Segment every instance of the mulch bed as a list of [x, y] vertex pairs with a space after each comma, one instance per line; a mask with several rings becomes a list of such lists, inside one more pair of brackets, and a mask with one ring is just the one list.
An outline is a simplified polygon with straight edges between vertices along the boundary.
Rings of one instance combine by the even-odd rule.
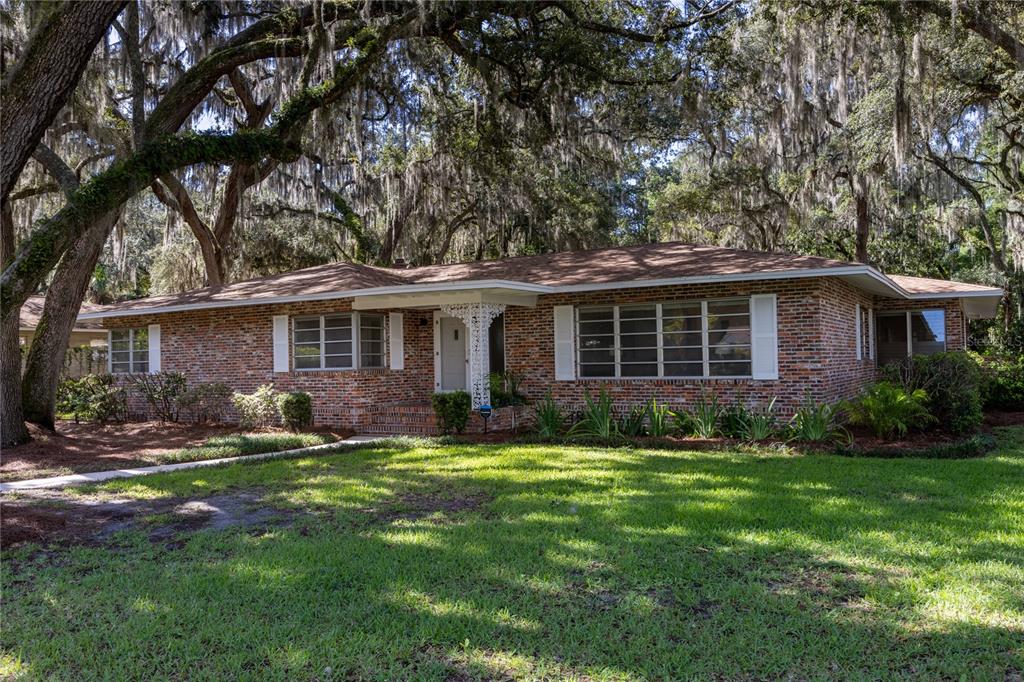
[[[156, 421], [102, 424], [82, 422], [58, 421], [54, 433], [35, 427], [30, 427], [32, 439], [29, 443], [5, 449], [0, 454], [0, 481], [24, 480], [31, 478], [153, 465], [160, 463], [160, 456], [184, 448], [198, 445], [210, 437], [252, 432], [234, 425], [179, 423], [161, 423]], [[341, 439], [352, 435], [349, 431], [331, 430]]]

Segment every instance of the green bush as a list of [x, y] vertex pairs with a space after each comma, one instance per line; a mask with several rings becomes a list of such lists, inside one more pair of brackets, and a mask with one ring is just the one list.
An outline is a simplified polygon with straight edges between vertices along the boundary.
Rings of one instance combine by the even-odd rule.
[[157, 418], [162, 422], [177, 422], [179, 415], [179, 398], [186, 392], [187, 382], [185, 375], [178, 372], [158, 372], [153, 374], [145, 373], [131, 374], [127, 376], [133, 390], [145, 400]]
[[839, 410], [837, 406], [827, 403], [816, 404], [808, 397], [791, 419], [789, 425], [790, 440], [797, 441], [820, 443], [833, 441], [848, 435], [839, 423]]
[[770, 439], [775, 435], [778, 429], [777, 420], [775, 413], [776, 398], [773, 398], [765, 409], [756, 408], [746, 412], [746, 418], [743, 424], [739, 437], [746, 441], [758, 442]]
[[934, 421], [926, 406], [928, 401], [927, 393], [923, 389], [909, 390], [885, 381], [870, 385], [858, 398], [848, 402], [847, 409], [851, 423], [869, 427], [878, 438], [904, 437], [910, 428], [922, 427]]
[[626, 437], [633, 438], [642, 436], [647, 433], [646, 420], [647, 422], [647, 404], [642, 405], [635, 405], [630, 410], [620, 421], [619, 428], [621, 434]]
[[975, 431], [981, 424], [983, 417], [981, 399], [981, 371], [976, 361], [968, 353], [953, 351], [924, 356], [916, 356], [903, 362], [887, 366], [882, 370], [883, 379], [900, 385], [908, 391], [923, 389], [929, 397], [929, 410], [940, 427], [954, 434], [963, 434]]
[[670, 435], [674, 429], [672, 419], [674, 415], [672, 411], [667, 405], [658, 403], [656, 398], [652, 397], [647, 404], [647, 409], [649, 428], [649, 434], [654, 437], [664, 437]]
[[435, 393], [432, 397], [432, 405], [438, 419], [438, 424], [443, 434], [462, 433], [468, 421], [472, 404], [470, 395], [464, 391], [455, 391], [447, 393]]
[[734, 438], [742, 438], [743, 434], [746, 430], [750, 419], [750, 415], [745, 405], [741, 403], [736, 403], [722, 410], [720, 418], [720, 430], [723, 436]]
[[312, 401], [310, 394], [298, 390], [280, 395], [279, 402], [279, 410], [285, 427], [293, 431], [311, 426], [313, 422]]
[[524, 404], [526, 401], [520, 390], [522, 375], [511, 370], [500, 373], [490, 373], [489, 382], [491, 397], [491, 404], [494, 408]]
[[232, 402], [239, 416], [239, 424], [245, 428], [250, 428], [271, 426], [277, 422], [279, 416], [278, 395], [271, 384], [261, 385], [252, 395], [236, 392], [232, 394]]
[[721, 430], [721, 422], [724, 411], [720, 405], [716, 395], [711, 395], [710, 399], [702, 392], [692, 411], [687, 412], [685, 422], [689, 427], [690, 433], [700, 438], [710, 439], [720, 434]]
[[119, 386], [114, 376], [109, 374], [98, 375], [90, 374], [77, 379], [73, 378], [64, 379], [58, 386], [56, 408], [59, 413], [72, 415], [76, 422], [82, 419], [104, 422], [109, 420], [126, 421], [128, 416], [127, 401], [127, 393], [123, 387]]
[[187, 413], [189, 418], [197, 423], [214, 422], [222, 422], [227, 407], [230, 403], [232, 392], [227, 385], [217, 382], [196, 384], [188, 388], [178, 399], [178, 407]]
[[569, 429], [568, 436], [575, 438], [593, 439], [604, 442], [621, 439], [621, 435], [610, 395], [603, 388], [595, 401], [588, 390], [584, 396], [585, 404], [578, 421]]
[[537, 436], [546, 439], [556, 438], [561, 435], [564, 429], [566, 418], [563, 410], [553, 399], [549, 390], [543, 400], [538, 403], [534, 411], [535, 421], [535, 431]]
[[1024, 356], [991, 355], [973, 356], [980, 364], [982, 372], [982, 386], [981, 390], [984, 407], [988, 409], [1011, 411], [1024, 411]]

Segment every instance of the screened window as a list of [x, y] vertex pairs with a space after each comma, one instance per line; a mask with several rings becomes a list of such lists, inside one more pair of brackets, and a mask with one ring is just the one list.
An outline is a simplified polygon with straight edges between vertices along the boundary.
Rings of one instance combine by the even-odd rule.
[[580, 308], [577, 313], [578, 363], [580, 377], [748, 377], [752, 374], [750, 310], [749, 298], [723, 300]]
[[296, 370], [330, 370], [353, 369], [357, 367], [374, 368], [384, 367], [384, 324], [382, 314], [347, 313], [294, 318], [293, 341], [294, 366]]
[[894, 313], [875, 313], [878, 363], [882, 365], [903, 360], [912, 355], [929, 355], [944, 351], [946, 346], [945, 321], [945, 311], [940, 309]]
[[110, 372], [115, 373], [147, 373], [149, 369], [149, 357], [148, 328], [143, 328], [133, 329], [113, 330], [110, 334]]

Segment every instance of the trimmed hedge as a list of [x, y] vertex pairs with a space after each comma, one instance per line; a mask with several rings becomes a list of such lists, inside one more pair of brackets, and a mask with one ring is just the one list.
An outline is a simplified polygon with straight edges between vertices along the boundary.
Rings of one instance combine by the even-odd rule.
[[313, 420], [311, 396], [308, 392], [294, 391], [282, 395], [279, 399], [279, 408], [284, 426], [290, 430], [295, 431], [312, 425]]
[[443, 434], [462, 433], [468, 421], [472, 405], [471, 396], [466, 391], [456, 391], [447, 393], [435, 393], [432, 397], [432, 405], [437, 416], [439, 426]]

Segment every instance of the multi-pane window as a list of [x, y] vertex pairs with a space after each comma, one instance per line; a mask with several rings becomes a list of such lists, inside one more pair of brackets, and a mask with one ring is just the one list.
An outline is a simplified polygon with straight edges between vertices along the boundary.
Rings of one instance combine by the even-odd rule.
[[384, 366], [384, 324], [382, 315], [360, 313], [359, 318], [360, 360], [360, 367], [369, 368], [379, 368]]
[[149, 369], [149, 341], [147, 328], [130, 329], [112, 330], [110, 334], [110, 347], [109, 351], [110, 363], [110, 372], [115, 373], [147, 373]]
[[945, 311], [941, 309], [888, 313], [875, 313], [878, 363], [882, 365], [902, 360], [913, 355], [928, 355], [944, 351], [946, 338], [945, 329]]
[[586, 307], [578, 310], [578, 362], [581, 377], [749, 377], [752, 371], [751, 352], [750, 301], [745, 298], [737, 299], [618, 306]]
[[384, 326], [382, 314], [346, 313], [294, 318], [293, 344], [294, 366], [297, 370], [323, 369], [327, 370], [350, 369], [357, 367], [383, 367], [384, 343]]

